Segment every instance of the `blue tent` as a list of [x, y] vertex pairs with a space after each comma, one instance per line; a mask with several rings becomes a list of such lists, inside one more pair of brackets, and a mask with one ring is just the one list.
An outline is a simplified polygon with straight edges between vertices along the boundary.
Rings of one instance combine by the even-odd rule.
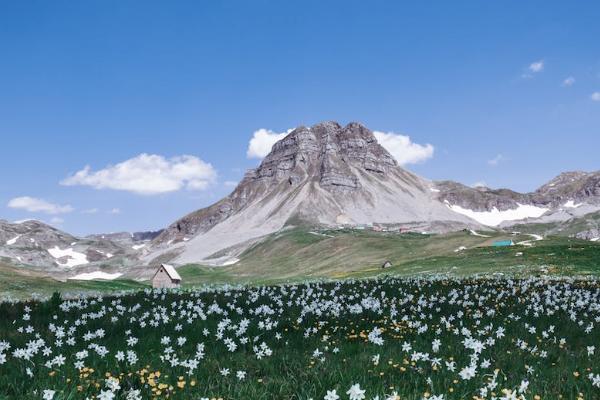
[[499, 241], [493, 242], [492, 246], [497, 247], [502, 247], [515, 245], [514, 244], [512, 240], [501, 240], [503, 241]]

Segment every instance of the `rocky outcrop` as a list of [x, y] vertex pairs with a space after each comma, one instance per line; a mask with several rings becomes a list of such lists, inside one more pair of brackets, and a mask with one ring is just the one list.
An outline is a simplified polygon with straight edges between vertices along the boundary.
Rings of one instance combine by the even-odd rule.
[[527, 195], [521, 194], [508, 189], [498, 189], [496, 190], [485, 187], [469, 187], [457, 182], [449, 181], [441, 181], [435, 183], [435, 188], [440, 191], [438, 197], [440, 200], [445, 201], [453, 205], [458, 205], [464, 208], [476, 211], [488, 211], [494, 209], [502, 210], [515, 209], [519, 204], [528, 204], [530, 200]]
[[576, 204], [586, 203], [600, 205], [600, 171], [590, 172], [575, 171], [562, 173], [541, 187], [531, 194], [532, 201], [548, 204], [557, 207], [563, 205], [568, 201], [572, 201]]
[[519, 204], [531, 205], [548, 208], [552, 210], [563, 208], [574, 208], [581, 205], [600, 205], [600, 171], [594, 172], [566, 172], [559, 175], [532, 193], [520, 193], [507, 189], [492, 189], [485, 187], [469, 187], [453, 181], [445, 181], [435, 182], [435, 189], [439, 190], [438, 199], [475, 211], [488, 211], [496, 207], [499, 211], [514, 209]]
[[[130, 265], [137, 262], [137, 252], [127, 244], [119, 242], [118, 238], [120, 234], [114, 234], [112, 239], [102, 235], [81, 238], [69, 234], [39, 221], [31, 220], [16, 223], [0, 220], [0, 257], [13, 264], [25, 268], [39, 270], [53, 276], [68, 276], [79, 269]], [[131, 240], [132, 234], [126, 234]]]

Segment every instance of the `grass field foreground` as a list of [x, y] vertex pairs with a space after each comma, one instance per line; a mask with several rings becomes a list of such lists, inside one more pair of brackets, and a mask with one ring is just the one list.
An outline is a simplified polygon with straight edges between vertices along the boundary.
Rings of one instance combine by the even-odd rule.
[[600, 307], [600, 282], [596, 280], [534, 278], [522, 279], [397, 278], [381, 277], [377, 279], [275, 286], [165, 292], [147, 290], [132, 294], [64, 300], [57, 296], [46, 302], [33, 301], [0, 305], [0, 399], [136, 399], [159, 398], [186, 399], [323, 399], [327, 400], [398, 399], [593, 399], [600, 398]]

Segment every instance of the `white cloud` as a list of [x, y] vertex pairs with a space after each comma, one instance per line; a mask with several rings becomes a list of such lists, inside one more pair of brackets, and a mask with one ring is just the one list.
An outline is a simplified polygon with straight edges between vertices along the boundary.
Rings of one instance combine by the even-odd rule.
[[84, 214], [95, 214], [99, 212], [98, 208], [92, 208], [90, 209], [82, 210], [81, 213]]
[[533, 78], [534, 74], [536, 74], [544, 70], [544, 63], [543, 59], [538, 61], [533, 62], [527, 67], [526, 71], [520, 76], [524, 79], [529, 79]]
[[127, 191], [143, 195], [153, 195], [177, 191], [185, 188], [191, 190], [203, 190], [216, 179], [216, 172], [211, 164], [207, 163], [196, 157], [187, 155], [179, 156], [168, 159], [162, 156], [144, 153], [115, 165], [111, 165], [101, 170], [95, 172], [88, 166], [60, 182], [62, 185], [69, 186], [81, 185], [90, 186], [96, 189], [109, 189]]
[[575, 78], [571, 76], [569, 76], [562, 82], [562, 86], [564, 87], [568, 87], [572, 86], [575, 82]]
[[110, 214], [120, 214], [121, 212], [122, 211], [118, 208], [113, 208], [107, 212]]
[[434, 148], [431, 144], [427, 144], [423, 145], [412, 142], [409, 136], [398, 134], [391, 132], [386, 133], [378, 131], [374, 131], [373, 133], [379, 144], [387, 150], [397, 161], [400, 165], [413, 164], [425, 161], [433, 156]]
[[480, 188], [487, 187], [487, 185], [485, 181], [479, 181], [472, 184], [471, 187], [476, 188]]
[[282, 139], [294, 129], [289, 129], [285, 132], [279, 133], [266, 129], [259, 129], [253, 133], [253, 136], [249, 143], [247, 151], [247, 157], [261, 159], [268, 155], [276, 142]]
[[7, 205], [8, 207], [16, 209], [22, 209], [31, 212], [39, 212], [49, 214], [57, 214], [68, 213], [74, 210], [70, 205], [60, 205], [48, 202], [42, 199], [33, 198], [28, 196], [24, 196], [22, 197], [13, 198]]
[[488, 164], [492, 166], [497, 166], [500, 162], [505, 160], [505, 158], [502, 154], [498, 154], [497, 156], [492, 159], [488, 160]]
[[238, 183], [237, 181], [226, 181], [222, 184], [224, 184], [224, 186], [229, 187], [235, 187], [239, 184]]
[[53, 225], [60, 225], [64, 223], [64, 219], [63, 219], [59, 217], [53, 217], [52, 219], [51, 217], [50, 223]]
[[592, 101], [600, 101], [600, 92], [594, 92], [590, 97]]
[[543, 60], [539, 60], [530, 64], [528, 68], [532, 73], [537, 73], [543, 71], [544, 67], [544, 62]]

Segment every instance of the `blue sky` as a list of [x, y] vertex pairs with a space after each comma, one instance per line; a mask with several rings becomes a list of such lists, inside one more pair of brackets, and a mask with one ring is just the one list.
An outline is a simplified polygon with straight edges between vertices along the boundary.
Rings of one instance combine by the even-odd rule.
[[[11, 220], [38, 218], [77, 234], [161, 228], [184, 214], [207, 205], [227, 194], [247, 169], [261, 162], [246, 155], [253, 133], [262, 128], [280, 133], [301, 124], [310, 125], [324, 120], [359, 121], [374, 130], [410, 136], [412, 143], [433, 145], [433, 156], [406, 167], [429, 179], [448, 179], [530, 191], [564, 170], [599, 170], [600, 124], [600, 3], [546, 1], [461, 2], [269, 1], [175, 2], [149, 1], [21, 1], [0, 4], [0, 218]], [[114, 171], [105, 168], [127, 162], [123, 167], [149, 168], [157, 162], [171, 174], [163, 192], [140, 193], [146, 182], [111, 182]], [[89, 170], [66, 186], [67, 178], [88, 166]], [[154, 156], [140, 163], [141, 153]]]

